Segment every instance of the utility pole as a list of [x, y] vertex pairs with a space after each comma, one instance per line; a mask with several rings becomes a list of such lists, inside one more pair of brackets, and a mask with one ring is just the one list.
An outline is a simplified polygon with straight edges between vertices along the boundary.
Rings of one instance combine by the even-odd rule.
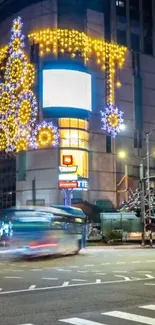
[[142, 234], [142, 244], [144, 247], [145, 243], [145, 209], [144, 194], [144, 168], [143, 161], [141, 161], [140, 168], [140, 177], [141, 193], [141, 218]]
[[149, 215], [149, 219], [151, 218], [151, 214], [150, 199], [150, 155], [149, 150], [150, 152], [149, 143], [149, 139], [150, 135], [148, 132], [146, 135], [146, 144], [147, 156], [146, 154], [147, 158], [147, 183], [148, 199]]
[[[149, 132], [151, 133], [146, 133], [145, 138], [146, 136], [146, 142], [147, 158], [147, 173], [146, 177], [147, 183], [148, 201], [148, 215], [149, 223], [151, 223], [151, 206], [150, 189], [150, 135], [151, 135], [153, 131]], [[152, 246], [152, 230], [150, 233], [150, 246]]]

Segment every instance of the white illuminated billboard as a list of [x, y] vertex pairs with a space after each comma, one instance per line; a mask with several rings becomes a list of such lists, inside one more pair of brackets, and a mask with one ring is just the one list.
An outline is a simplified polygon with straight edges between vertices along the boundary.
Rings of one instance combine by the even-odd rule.
[[90, 111], [92, 110], [92, 103], [91, 96], [92, 98], [91, 89], [91, 75], [87, 73], [79, 71], [74, 70], [60, 69], [48, 69], [43, 71], [43, 108], [62, 107], [71, 108], [82, 109]]

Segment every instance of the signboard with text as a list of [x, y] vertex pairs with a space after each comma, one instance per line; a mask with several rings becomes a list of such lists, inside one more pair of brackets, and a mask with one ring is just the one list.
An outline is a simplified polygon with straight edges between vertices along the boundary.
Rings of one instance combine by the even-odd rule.
[[59, 188], [62, 189], [74, 189], [78, 187], [78, 182], [76, 181], [59, 181], [58, 184]]

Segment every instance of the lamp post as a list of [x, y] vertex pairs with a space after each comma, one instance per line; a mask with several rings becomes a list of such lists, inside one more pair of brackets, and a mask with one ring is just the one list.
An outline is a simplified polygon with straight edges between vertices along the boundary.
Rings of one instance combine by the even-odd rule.
[[[150, 137], [155, 130], [155, 129], [154, 129], [149, 132], [145, 134], [146, 145], [146, 149], [147, 165], [147, 172], [146, 179], [147, 183], [148, 199], [148, 211], [149, 223], [151, 223], [151, 208], [150, 191]], [[152, 247], [152, 233], [150, 233], [150, 244]]]

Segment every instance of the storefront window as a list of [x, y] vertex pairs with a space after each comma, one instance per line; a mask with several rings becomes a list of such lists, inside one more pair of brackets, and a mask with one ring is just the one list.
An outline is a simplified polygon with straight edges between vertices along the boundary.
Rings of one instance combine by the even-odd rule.
[[70, 128], [78, 128], [78, 119], [76, 119], [72, 118], [71, 120], [70, 118], [70, 126], [69, 124]]
[[60, 150], [60, 164], [63, 165], [63, 156], [66, 155], [72, 155], [73, 157], [73, 165], [77, 165], [78, 167], [78, 168], [77, 172], [79, 177], [88, 178], [88, 152], [87, 152], [83, 150], [71, 150], [66, 149], [64, 150]]
[[62, 128], [75, 128], [79, 129], [78, 128], [86, 130], [88, 130], [89, 126], [89, 125], [88, 121], [80, 119], [76, 119], [72, 118], [71, 119], [67, 118], [60, 118], [59, 121], [59, 127]]
[[77, 129], [61, 129], [59, 130], [60, 136], [60, 147], [68, 147], [79, 148], [88, 149], [88, 146], [89, 136], [88, 132]]

